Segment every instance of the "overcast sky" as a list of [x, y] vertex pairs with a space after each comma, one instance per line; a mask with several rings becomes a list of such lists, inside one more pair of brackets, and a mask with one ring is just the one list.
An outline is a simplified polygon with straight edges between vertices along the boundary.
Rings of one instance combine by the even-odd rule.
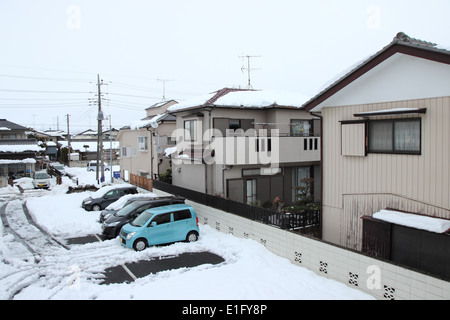
[[96, 129], [97, 105], [87, 99], [96, 99], [98, 73], [103, 81], [103, 108], [106, 115], [111, 115], [113, 127], [119, 128], [145, 116], [145, 108], [162, 100], [164, 78], [166, 99], [181, 101], [226, 87], [247, 87], [246, 62], [240, 56], [247, 55], [258, 56], [251, 59], [251, 83], [254, 89], [292, 91], [311, 96], [315, 95], [322, 86], [348, 67], [382, 49], [401, 31], [412, 37], [450, 46], [450, 0], [409, 1], [397, 0], [322, 0], [314, 1], [292, 0], [229, 0], [225, 1], [205, 0], [70, 0], [0, 0], [0, 117], [35, 129], [67, 129], [66, 115], [70, 114], [70, 133], [90, 128]]

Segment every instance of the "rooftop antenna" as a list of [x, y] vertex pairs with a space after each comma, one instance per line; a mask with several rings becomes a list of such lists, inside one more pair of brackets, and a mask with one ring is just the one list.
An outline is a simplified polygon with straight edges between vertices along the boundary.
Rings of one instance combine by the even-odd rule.
[[165, 83], [168, 81], [173, 81], [175, 80], [165, 79], [159, 79], [158, 77], [157, 81], [159, 81], [163, 82], [163, 94], [162, 101], [165, 101], [166, 100], [165, 93]]
[[247, 59], [247, 68], [244, 66], [241, 67], [241, 71], [244, 72], [244, 70], [247, 70], [248, 76], [248, 80], [247, 89], [253, 89], [252, 85], [251, 84], [251, 71], [254, 70], [260, 70], [257, 68], [251, 68], [250, 65], [250, 58], [262, 57], [258, 55], [241, 55], [243, 56], [238, 56], [243, 59]]

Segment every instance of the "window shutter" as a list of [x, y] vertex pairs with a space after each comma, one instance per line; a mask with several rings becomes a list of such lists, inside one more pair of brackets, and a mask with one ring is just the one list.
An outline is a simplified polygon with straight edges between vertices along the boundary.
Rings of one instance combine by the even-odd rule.
[[341, 122], [341, 154], [344, 156], [367, 156], [366, 147], [366, 122]]

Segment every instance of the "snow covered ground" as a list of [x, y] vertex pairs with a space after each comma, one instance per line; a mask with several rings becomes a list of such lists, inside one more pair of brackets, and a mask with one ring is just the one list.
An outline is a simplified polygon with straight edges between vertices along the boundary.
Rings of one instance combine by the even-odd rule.
[[[0, 203], [4, 210], [2, 221], [7, 218], [8, 226], [0, 223], [0, 299], [142, 299], [233, 300], [262, 299], [266, 300], [289, 299], [374, 299], [369, 295], [340, 283], [320, 276], [270, 252], [261, 244], [253, 240], [237, 238], [231, 235], [218, 232], [206, 225], [200, 225], [200, 240], [194, 243], [180, 243], [159, 247], [154, 247], [138, 252], [122, 247], [117, 239], [67, 247], [61, 246], [28, 222], [22, 206], [24, 200], [32, 218], [47, 233], [64, 243], [64, 239], [102, 232], [97, 221], [99, 213], [84, 211], [80, 206], [82, 200], [89, 196], [89, 192], [66, 194], [67, 186], [75, 184], [69, 179], [64, 177], [62, 186], [53, 185], [50, 190], [31, 190], [26, 179], [20, 181], [25, 191], [21, 196], [15, 187], [0, 188], [1, 200], [10, 195], [13, 201]], [[217, 265], [205, 264], [195, 267], [164, 271], [141, 278], [131, 283], [101, 285], [106, 268], [141, 260], [149, 260], [164, 256], [174, 256], [184, 253], [205, 251], [220, 255], [225, 261]], [[95, 173], [87, 171], [83, 168], [67, 168], [69, 172], [76, 175], [80, 184], [95, 184]], [[24, 241], [18, 241], [11, 229]]]

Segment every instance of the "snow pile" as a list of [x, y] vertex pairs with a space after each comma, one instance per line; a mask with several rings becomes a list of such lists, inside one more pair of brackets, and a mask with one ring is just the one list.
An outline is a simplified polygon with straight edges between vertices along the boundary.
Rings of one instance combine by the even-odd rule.
[[75, 237], [80, 237], [84, 235], [95, 234], [99, 234], [102, 232], [100, 224], [97, 222], [99, 218], [99, 212], [94, 211], [90, 212], [84, 210], [81, 206], [82, 201], [89, 196], [90, 192], [63, 194], [29, 198], [26, 203], [29, 210], [33, 215], [37, 223], [43, 226], [54, 235], [62, 238]]
[[404, 226], [437, 233], [443, 233], [450, 230], [450, 220], [441, 219], [433, 217], [415, 214], [411, 213], [407, 213], [391, 210], [382, 210], [378, 212], [373, 214], [373, 218], [392, 223]]

